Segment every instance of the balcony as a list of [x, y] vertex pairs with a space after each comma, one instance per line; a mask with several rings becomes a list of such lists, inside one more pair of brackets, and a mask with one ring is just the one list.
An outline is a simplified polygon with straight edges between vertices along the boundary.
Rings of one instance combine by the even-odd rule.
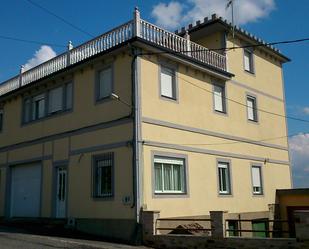
[[1, 96], [19, 88], [58, 72], [72, 65], [79, 63], [100, 53], [122, 44], [136, 37], [149, 43], [165, 49], [176, 54], [180, 54], [187, 58], [223, 71], [226, 71], [226, 57], [218, 53], [211, 51], [204, 47], [187, 39], [170, 32], [148, 22], [140, 18], [139, 10], [135, 10], [134, 19], [75, 48], [69, 47], [68, 51], [65, 52], [48, 61], [37, 66], [25, 72], [22, 69], [20, 74], [0, 84], [0, 96]]

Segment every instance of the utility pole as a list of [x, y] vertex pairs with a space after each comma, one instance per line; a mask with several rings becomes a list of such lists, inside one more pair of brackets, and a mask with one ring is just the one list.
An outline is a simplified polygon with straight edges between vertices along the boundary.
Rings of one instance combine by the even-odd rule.
[[[227, 9], [231, 7], [231, 13], [232, 15], [231, 14], [232, 22], [232, 30], [233, 44], [234, 42], [235, 31], [234, 16], [234, 1], [236, 0], [226, 0], [228, 1], [226, 6], [226, 10]], [[234, 45], [233, 46], [234, 48]]]

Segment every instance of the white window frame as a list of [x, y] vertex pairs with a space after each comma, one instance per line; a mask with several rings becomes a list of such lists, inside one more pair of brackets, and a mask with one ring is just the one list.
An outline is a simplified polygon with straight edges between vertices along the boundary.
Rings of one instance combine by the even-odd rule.
[[[186, 165], [185, 158], [172, 157], [168, 156], [155, 155], [153, 160], [154, 174], [154, 190], [155, 194], [186, 194]], [[171, 168], [171, 185], [174, 187], [171, 187], [175, 189], [174, 172], [174, 167], [180, 167], [180, 176], [179, 174], [180, 180], [181, 190], [167, 190], [165, 188], [164, 171], [164, 167], [167, 167], [168, 164]], [[161, 190], [157, 190], [156, 187], [156, 164], [161, 164], [161, 177], [162, 183]]]
[[[177, 85], [176, 74], [176, 70], [175, 68], [164, 65], [160, 65], [160, 73], [159, 77], [160, 87], [160, 97], [163, 98], [171, 100], [177, 101], [178, 96], [177, 95]], [[163, 75], [169, 75], [167, 76], [171, 77], [171, 94], [168, 94], [164, 92], [164, 88], [163, 83], [164, 85]]]
[[[213, 97], [214, 105], [213, 103], [214, 109], [215, 111], [221, 113], [225, 114], [227, 113], [226, 98], [226, 89], [225, 85], [218, 84], [214, 84], [213, 89]], [[216, 105], [217, 101], [215, 100], [219, 100], [222, 108], [222, 110]], [[220, 89], [219, 88], [221, 89], [221, 96], [217, 93], [216, 89]]]
[[[113, 197], [114, 193], [114, 155], [113, 151], [108, 153], [102, 154], [103, 155], [94, 156], [93, 163], [93, 185], [94, 183], [93, 190], [93, 196], [94, 198], [98, 198]], [[111, 192], [109, 193], [105, 193], [101, 192], [101, 187], [103, 179], [101, 177], [101, 172], [103, 167], [110, 167], [111, 173], [110, 180], [111, 188]], [[104, 162], [105, 160], [106, 165], [101, 165], [100, 167], [99, 163], [103, 161]]]
[[[243, 57], [244, 65], [244, 70], [247, 72], [254, 74], [254, 55], [253, 51], [249, 50], [251, 49], [245, 48], [244, 49], [244, 59]], [[246, 62], [246, 61], [248, 60], [248, 66]]]
[[[252, 185], [252, 189], [253, 195], [263, 195], [263, 188], [262, 171], [262, 166], [253, 164], [251, 166], [251, 173]], [[258, 180], [256, 180], [254, 175], [255, 169], [258, 169], [258, 179], [259, 183], [257, 184], [254, 182]], [[259, 188], [259, 190], [254, 189], [256, 188]]]
[[[246, 99], [247, 115], [247, 119], [250, 121], [254, 122], [258, 122], [258, 118], [257, 103], [257, 99], [256, 97], [251, 95], [247, 95]], [[250, 107], [249, 102], [250, 100], [252, 104], [252, 107]], [[252, 114], [252, 119], [251, 117]]]
[[[230, 166], [230, 162], [226, 161], [219, 161], [221, 160], [217, 161], [218, 186], [218, 190], [220, 195], [231, 195], [231, 177]], [[225, 169], [225, 173], [224, 177], [226, 182], [226, 190], [222, 190], [223, 188], [223, 177], [221, 173], [220, 169]]]

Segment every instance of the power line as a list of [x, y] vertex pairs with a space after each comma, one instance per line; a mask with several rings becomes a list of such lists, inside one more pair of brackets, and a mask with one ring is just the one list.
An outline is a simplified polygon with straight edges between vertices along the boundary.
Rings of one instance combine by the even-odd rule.
[[58, 44], [51, 43], [39, 41], [29, 40], [13, 37], [0, 35], [0, 39], [10, 40], [15, 41], [29, 43], [33, 44], [46, 45], [57, 47], [66, 47], [66, 46]]
[[[300, 134], [301, 133], [296, 133], [288, 135], [287, 135], [276, 137], [269, 138], [258, 140], [239, 141], [231, 142], [213, 143], [192, 143], [176, 144], [179, 145], [205, 145], [209, 146], [218, 145], [226, 145], [230, 144], [245, 143], [251, 143], [262, 142], [276, 140], [286, 138], [293, 137]], [[304, 132], [304, 134], [305, 134], [309, 133], [309, 132]], [[230, 139], [233, 140], [235, 139]]]
[[[285, 118], [302, 122], [309, 123], [309, 120], [303, 119], [298, 118], [281, 114], [268, 111], [263, 109], [257, 108], [255, 108], [255, 110], [269, 114], [277, 116], [284, 118]], [[177, 77], [179, 78], [195, 87], [207, 92], [211, 94], [217, 94], [213, 91], [209, 90], [197, 85], [194, 83], [182, 77], [178, 76]], [[225, 96], [221, 97], [226, 100], [230, 101], [245, 107], [249, 107], [248, 106], [247, 104], [244, 104], [236, 100], [229, 98]], [[167, 68], [165, 69], [170, 72], [171, 74], [175, 73], [173, 71]]]
[[171, 53], [169, 54], [188, 53], [192, 53], [208, 51], [226, 51], [235, 49], [248, 48], [261, 47], [265, 46], [266, 47], [281, 44], [288, 44], [304, 42], [309, 41], [309, 38], [302, 38], [300, 39], [291, 40], [275, 41], [277, 42], [263, 43], [250, 45], [238, 46], [229, 47], [213, 48], [208, 48], [192, 50], [169, 51], [150, 52], [138, 54], [141, 55], [147, 55], [162, 54], [166, 54]]
[[62, 17], [52, 12], [46, 8], [31, 0], [24, 0], [31, 4], [40, 9], [44, 11], [58, 19], [70, 26], [76, 30], [77, 30], [83, 33], [92, 38], [94, 38], [94, 36], [88, 32], [78, 27], [72, 23], [66, 20]]
[[[281, 114], [268, 111], [263, 109], [258, 108], [254, 108], [258, 111], [273, 115], [289, 119], [304, 122], [309, 123], [309, 120], [303, 119], [298, 118]], [[203, 90], [212, 94], [216, 94], [215, 92], [208, 90], [193, 83], [179, 76], [177, 77], [192, 85]], [[230, 101], [243, 106], [246, 107], [248, 107], [248, 105], [227, 97], [226, 96], [222, 97], [226, 100]]]

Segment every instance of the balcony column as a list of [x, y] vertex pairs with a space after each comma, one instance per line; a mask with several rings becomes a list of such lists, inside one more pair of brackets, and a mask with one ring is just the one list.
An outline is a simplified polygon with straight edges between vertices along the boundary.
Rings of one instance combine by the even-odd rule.
[[140, 29], [141, 25], [140, 12], [138, 8], [139, 7], [135, 7], [135, 9], [133, 15], [134, 16], [133, 19], [133, 36], [140, 37], [141, 35]]
[[191, 52], [188, 51], [191, 51], [191, 45], [190, 36], [188, 32], [188, 30], [186, 30], [184, 37], [186, 40], [186, 55], [191, 57], [192, 56]]
[[69, 41], [67, 47], [67, 65], [68, 67], [71, 63], [70, 58], [70, 50], [74, 49], [73, 48], [73, 46], [72, 41]]
[[22, 65], [20, 66], [19, 77], [19, 87], [23, 86], [22, 85], [22, 74], [23, 74], [25, 70], [24, 65]]

